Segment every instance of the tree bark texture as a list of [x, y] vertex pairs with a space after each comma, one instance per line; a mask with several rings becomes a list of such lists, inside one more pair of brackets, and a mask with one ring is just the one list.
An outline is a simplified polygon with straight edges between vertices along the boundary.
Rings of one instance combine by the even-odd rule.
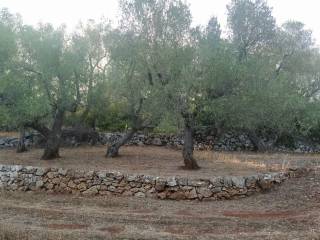
[[51, 160], [60, 157], [59, 152], [60, 144], [61, 140], [62, 128], [64, 117], [64, 111], [58, 109], [56, 114], [52, 128], [47, 137], [47, 140], [43, 155], [42, 155], [41, 159], [46, 160]]
[[124, 145], [129, 141], [131, 140], [134, 135], [137, 131], [138, 130], [132, 129], [116, 142], [109, 146], [107, 150], [106, 157], [117, 157], [119, 155], [119, 151], [120, 147]]
[[250, 140], [254, 147], [254, 150], [257, 151], [264, 152], [268, 151], [269, 147], [255, 132], [250, 131], [248, 134], [248, 136]]
[[25, 132], [24, 128], [21, 128], [20, 131], [19, 141], [16, 152], [19, 153], [26, 152], [27, 150], [26, 146], [25, 145]]
[[185, 166], [185, 169], [194, 170], [198, 169], [200, 168], [196, 161], [196, 160], [193, 155], [194, 147], [194, 118], [188, 114], [184, 114], [184, 138], [183, 157]]

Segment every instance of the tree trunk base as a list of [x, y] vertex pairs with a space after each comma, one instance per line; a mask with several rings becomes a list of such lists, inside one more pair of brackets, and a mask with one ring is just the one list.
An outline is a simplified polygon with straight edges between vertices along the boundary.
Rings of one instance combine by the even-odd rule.
[[52, 160], [58, 158], [60, 158], [59, 151], [60, 150], [45, 149], [44, 153], [41, 158], [43, 160]]
[[19, 143], [17, 147], [17, 148], [16, 152], [19, 153], [27, 152], [28, 150], [25, 145], [26, 144], [21, 144]]
[[184, 134], [184, 145], [182, 153], [184, 161], [185, 167], [184, 165], [184, 169], [189, 170], [196, 170], [200, 168], [196, 160], [193, 156], [194, 146], [193, 131], [194, 133], [194, 117], [189, 115], [190, 114], [186, 114], [184, 118], [185, 123]]
[[110, 158], [108, 157], [114, 158], [118, 156], [119, 156], [119, 148], [117, 146], [111, 145], [112, 146], [108, 147], [107, 152], [105, 156], [105, 157]]
[[184, 155], [184, 162], [185, 166], [184, 164], [183, 169], [188, 170], [196, 170], [200, 169], [200, 168], [196, 161], [193, 157], [194, 156], [185, 156], [185, 153]]
[[19, 142], [17, 146], [16, 152], [18, 153], [22, 153], [27, 151], [27, 148], [25, 144], [25, 132], [24, 128], [20, 128], [20, 133]]
[[268, 147], [260, 138], [255, 132], [252, 132], [248, 134], [248, 136], [250, 140], [254, 147], [254, 151], [259, 152], [263, 152], [261, 153], [269, 152], [267, 151], [271, 148], [268, 148]]
[[107, 152], [105, 156], [106, 157], [108, 158], [109, 157], [113, 158], [119, 156], [119, 151], [120, 147], [124, 145], [129, 141], [130, 141], [136, 132], [138, 130], [135, 128], [131, 130], [120, 139], [116, 142], [112, 144], [112, 145], [108, 147]]

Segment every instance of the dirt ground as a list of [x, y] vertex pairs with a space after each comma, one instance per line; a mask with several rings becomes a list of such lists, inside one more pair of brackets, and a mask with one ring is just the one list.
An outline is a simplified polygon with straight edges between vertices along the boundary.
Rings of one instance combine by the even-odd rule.
[[61, 149], [61, 158], [56, 160], [46, 161], [40, 160], [43, 149], [33, 149], [28, 152], [17, 155], [14, 149], [0, 150], [0, 164], [10, 164], [40, 166], [51, 167], [74, 168], [90, 170], [117, 170], [126, 173], [133, 173], [160, 176], [187, 176], [190, 178], [206, 178], [214, 176], [233, 175], [239, 175], [243, 176], [257, 173], [258, 172], [279, 171], [285, 168], [297, 166], [320, 166], [320, 154], [262, 154], [235, 152], [236, 153], [227, 153], [207, 151], [196, 151], [195, 154], [201, 169], [197, 171], [187, 171], [180, 168], [183, 166], [183, 160], [180, 151], [162, 147], [158, 147], [146, 146], [142, 147], [136, 146], [127, 146], [122, 148], [119, 157], [114, 159], [106, 159], [104, 155], [107, 147], [102, 146], [94, 147], [86, 146], [88, 147], [69, 148]]
[[[267, 193], [255, 195], [245, 199], [226, 201], [165, 201], [161, 200], [117, 197], [93, 197], [89, 198], [73, 195], [49, 195], [45, 193], [0, 192], [0, 240], [63, 239], [69, 240], [99, 239], [187, 239], [250, 239], [309, 239], [320, 240], [320, 169], [306, 177], [298, 179], [290, 179], [280, 186]], [[183, 162], [180, 151], [157, 147], [144, 147], [128, 146], [121, 149], [121, 156], [116, 159], [104, 159], [105, 147], [85, 147], [61, 150], [62, 158], [52, 161], [39, 161], [42, 149], [34, 149], [24, 154], [16, 154], [14, 150], [0, 150], [0, 164], [15, 164], [86, 169], [102, 169], [119, 170], [123, 172], [170, 176], [184, 176], [202, 178], [217, 175], [243, 175], [298, 166], [320, 166], [320, 155], [293, 154], [220, 153], [207, 151], [194, 153], [202, 167], [199, 171], [185, 171], [180, 168]]]
[[195, 239], [247, 239], [287, 239], [294, 240], [307, 239], [320, 240], [320, 172], [298, 179], [290, 179], [280, 186], [268, 193], [255, 195], [241, 200], [200, 202], [196, 201], [168, 201], [148, 199], [113, 197], [96, 197], [88, 198], [71, 195], [48, 195], [44, 193], [38, 193], [0, 192], [0, 240], [23, 239], [27, 240], [36, 239], [64, 239], [68, 240], [97, 239], [178, 239], [184, 240]]

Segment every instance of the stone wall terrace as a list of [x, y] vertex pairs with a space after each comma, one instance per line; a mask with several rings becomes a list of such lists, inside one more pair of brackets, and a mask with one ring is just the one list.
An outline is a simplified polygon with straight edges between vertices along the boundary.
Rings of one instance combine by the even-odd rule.
[[63, 193], [87, 195], [91, 196], [96, 195], [106, 196], [110, 195], [123, 196], [148, 197], [163, 199], [182, 200], [212, 200], [233, 199], [245, 197], [255, 193], [268, 190], [291, 177], [298, 177], [304, 174], [311, 170], [305, 169], [293, 169], [283, 172], [263, 174], [258, 174], [244, 177], [238, 176], [233, 176], [213, 177], [209, 179], [197, 179], [199, 180], [175, 177], [170, 177], [166, 178], [160, 177], [143, 175], [125, 174], [115, 171], [90, 171], [56, 168], [46, 168], [29, 166], [11, 165], [0, 165], [0, 189], [8, 191], [43, 191], [49, 193]]

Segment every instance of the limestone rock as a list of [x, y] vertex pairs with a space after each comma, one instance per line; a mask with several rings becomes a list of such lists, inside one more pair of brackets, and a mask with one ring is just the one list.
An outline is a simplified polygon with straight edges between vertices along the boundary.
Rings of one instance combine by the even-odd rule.
[[81, 193], [84, 195], [91, 196], [89, 195], [94, 195], [98, 194], [99, 190], [98, 192], [98, 187], [96, 186], [94, 186], [92, 187], [87, 190]]
[[55, 172], [48, 172], [47, 175], [48, 178], [51, 179], [52, 179], [57, 176], [57, 173]]
[[47, 170], [43, 168], [37, 168], [36, 173], [35, 172], [36, 176], [42, 176], [46, 174]]
[[207, 188], [203, 187], [199, 187], [201, 188], [197, 188], [197, 193], [202, 196], [206, 198], [208, 198], [212, 196], [213, 194], [211, 190]]
[[182, 200], [186, 199], [186, 196], [184, 192], [180, 191], [175, 191], [177, 192], [174, 192], [170, 194], [169, 195], [169, 199], [176, 200]]
[[71, 180], [69, 181], [67, 186], [73, 189], [74, 189], [78, 186]]
[[136, 192], [134, 196], [142, 198], [145, 198], [146, 197], [145, 193], [141, 192], [137, 192], [137, 194]]
[[44, 182], [42, 180], [38, 180], [36, 183], [36, 188], [38, 189], [43, 187], [44, 186]]
[[245, 181], [245, 183], [247, 187], [254, 186], [255, 186], [259, 178], [257, 175], [251, 175], [253, 176], [248, 176]]
[[195, 180], [188, 180], [188, 184], [189, 186], [200, 187], [208, 186], [209, 185], [209, 181]]
[[177, 186], [177, 182], [175, 177], [171, 177], [173, 178], [168, 178], [167, 180], [167, 184], [169, 187], [173, 187]]
[[238, 188], [244, 188], [245, 186], [245, 179], [242, 177], [231, 177], [232, 182], [233, 186], [237, 187]]
[[66, 170], [61, 168], [58, 170], [58, 174], [63, 175], [61, 176], [66, 176], [66, 175], [68, 171], [69, 170]]
[[161, 199], [166, 199], [167, 195], [167, 192], [163, 191], [164, 192], [157, 193], [157, 197]]
[[187, 199], [196, 199], [198, 196], [195, 188], [193, 188], [193, 189], [185, 194]]
[[87, 189], [87, 185], [83, 182], [81, 183], [77, 186], [77, 189], [81, 191], [85, 191]]
[[159, 192], [164, 191], [166, 186], [166, 180], [164, 179], [158, 178], [156, 181], [155, 190]]

